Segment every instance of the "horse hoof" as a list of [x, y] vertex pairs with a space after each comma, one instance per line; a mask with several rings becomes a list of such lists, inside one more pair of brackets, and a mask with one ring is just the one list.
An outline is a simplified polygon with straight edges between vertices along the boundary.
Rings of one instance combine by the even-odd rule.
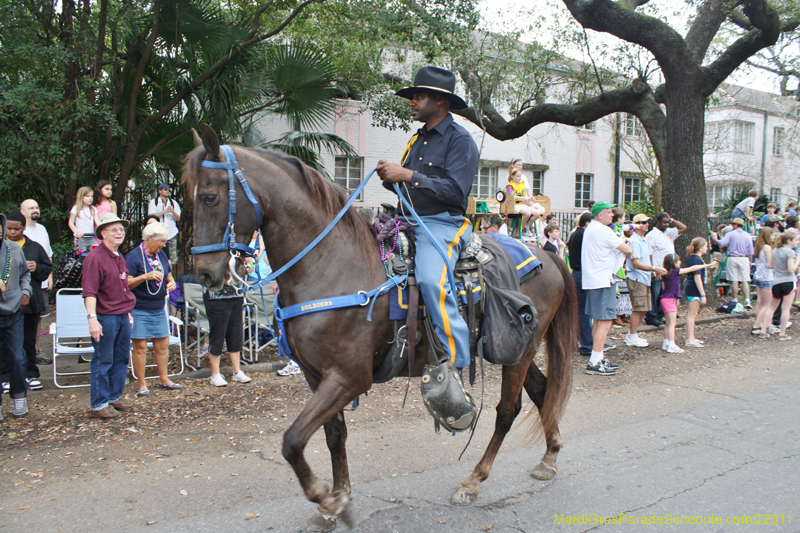
[[[333, 520], [333, 526], [324, 531], [329, 531], [335, 527], [335, 522], [339, 517], [347, 526], [352, 528], [355, 523], [355, 515], [351, 499], [346, 492], [337, 491], [318, 506], [317, 513], [324, 519]], [[312, 519], [318, 518], [316, 514]]]
[[557, 467], [545, 464], [544, 462], [540, 461], [536, 466], [531, 473], [531, 476], [537, 479], [542, 480], [549, 480], [553, 478], [556, 474], [558, 470]]
[[452, 494], [451, 501], [452, 504], [458, 506], [468, 506], [472, 504], [478, 497], [478, 492], [469, 489], [462, 485], [461, 484], [453, 495]]
[[351, 500], [347, 500], [349, 501], [340, 509], [339, 516], [348, 528], [353, 528], [355, 524], [355, 513], [353, 505]]
[[333, 515], [326, 515], [317, 511], [306, 523], [305, 531], [308, 533], [327, 533], [335, 529], [337, 522], [337, 517]]

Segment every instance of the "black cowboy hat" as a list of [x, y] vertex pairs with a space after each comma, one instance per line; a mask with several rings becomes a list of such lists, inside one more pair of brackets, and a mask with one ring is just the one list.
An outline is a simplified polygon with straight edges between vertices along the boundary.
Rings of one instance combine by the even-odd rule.
[[416, 74], [414, 80], [414, 86], [401, 89], [395, 93], [399, 96], [410, 100], [414, 93], [425, 92], [430, 92], [447, 96], [450, 101], [450, 108], [455, 110], [464, 109], [468, 106], [463, 99], [454, 94], [455, 84], [455, 77], [453, 73], [447, 70], [440, 68], [431, 66], [427, 66], [420, 69]]

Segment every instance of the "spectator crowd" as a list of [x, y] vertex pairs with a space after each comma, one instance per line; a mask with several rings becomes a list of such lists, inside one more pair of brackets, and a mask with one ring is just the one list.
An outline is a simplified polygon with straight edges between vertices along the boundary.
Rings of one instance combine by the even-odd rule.
[[[158, 376], [157, 389], [182, 390], [182, 386], [169, 378], [168, 369], [169, 352], [168, 297], [176, 287], [173, 271], [178, 261], [177, 237], [181, 211], [179, 204], [171, 199], [168, 184], [159, 185], [156, 197], [148, 205], [148, 215], [141, 237], [125, 257], [120, 251], [130, 225], [128, 221], [119, 218], [109, 182], [101, 181], [96, 188], [80, 187], [67, 223], [74, 236], [74, 250], [82, 259], [82, 292], [93, 353], [90, 363], [90, 407], [92, 416], [103, 419], [115, 418], [133, 406], [124, 396], [129, 360], [138, 386], [137, 396], [145, 397], [151, 394], [144, 376], [148, 342], [152, 345]], [[38, 366], [52, 364], [52, 359], [37, 352], [41, 317], [49, 314], [49, 291], [53, 286], [53, 254], [47, 230], [38, 222], [40, 211], [36, 201], [29, 199], [22, 202], [19, 210], [0, 216], [0, 347], [0, 382], [13, 403], [13, 417], [27, 416], [27, 392], [43, 388]], [[243, 332], [242, 322], [243, 296], [231, 281], [218, 292], [204, 290], [210, 327], [211, 385], [228, 385], [218, 368], [225, 342], [234, 370], [233, 381], [245, 383], [251, 380], [240, 368], [239, 361]], [[269, 272], [265, 254], [258, 258], [262, 276]]]

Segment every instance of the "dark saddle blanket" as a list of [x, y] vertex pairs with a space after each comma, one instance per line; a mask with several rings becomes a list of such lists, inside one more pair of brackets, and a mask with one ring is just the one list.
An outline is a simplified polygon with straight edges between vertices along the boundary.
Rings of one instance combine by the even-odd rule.
[[[479, 235], [481, 251], [489, 256], [472, 256], [460, 258], [455, 267], [457, 288], [461, 305], [467, 304], [467, 297], [461, 275], [469, 273], [473, 287], [473, 301], [478, 302], [482, 297], [482, 289], [478, 274], [478, 263], [483, 264], [483, 277], [489, 286], [519, 291], [519, 283], [538, 273], [542, 264], [535, 254], [536, 249], [517, 240], [502, 234], [493, 233]], [[390, 293], [390, 320], [405, 320], [408, 310], [408, 291], [395, 288]], [[424, 303], [420, 296], [420, 313]]]

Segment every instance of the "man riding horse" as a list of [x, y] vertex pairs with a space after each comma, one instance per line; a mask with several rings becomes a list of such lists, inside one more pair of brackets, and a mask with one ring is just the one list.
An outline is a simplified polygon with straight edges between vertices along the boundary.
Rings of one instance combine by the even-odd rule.
[[[377, 170], [385, 188], [394, 192], [393, 184], [397, 183], [402, 194], [431, 232], [416, 230], [415, 276], [436, 334], [450, 363], [460, 371], [469, 364], [469, 327], [459, 313], [457, 295], [452, 292], [449, 280], [462, 248], [469, 242], [472, 233], [470, 222], [465, 216], [470, 191], [478, 164], [479, 152], [476, 144], [469, 132], [455, 121], [449, 110], [467, 108], [466, 102], [454, 94], [455, 77], [452, 72], [428, 65], [420, 69], [414, 79], [414, 86], [399, 90], [396, 94], [409, 100], [412, 118], [425, 124], [410, 140], [398, 164], [384, 160], [378, 161]], [[449, 372], [446, 380], [458, 393], [447, 398], [425, 398], [434, 413], [457, 420], [471, 416], [476, 407], [466, 398], [459, 378]], [[408, 224], [417, 225], [401, 200], [396, 211]], [[447, 263], [437, 250], [434, 238], [447, 254]]]

